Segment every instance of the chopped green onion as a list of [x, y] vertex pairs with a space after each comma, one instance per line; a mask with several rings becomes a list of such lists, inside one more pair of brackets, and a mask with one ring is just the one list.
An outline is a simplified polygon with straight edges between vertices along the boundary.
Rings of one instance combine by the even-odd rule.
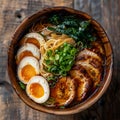
[[24, 91], [26, 87], [24, 83], [20, 82], [19, 83], [20, 86]]
[[62, 76], [66, 76], [68, 71], [70, 70], [74, 62], [76, 53], [77, 53], [77, 49], [72, 45], [68, 43], [63, 43], [65, 44], [62, 44], [59, 48], [54, 51], [48, 50], [46, 56], [48, 57], [45, 59], [46, 67], [48, 68], [46, 68], [48, 72], [55, 74], [53, 75]]

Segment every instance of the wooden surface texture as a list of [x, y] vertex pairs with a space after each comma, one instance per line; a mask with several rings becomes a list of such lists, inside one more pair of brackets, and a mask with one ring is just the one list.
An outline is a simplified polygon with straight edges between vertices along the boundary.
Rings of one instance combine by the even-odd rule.
[[[120, 9], [120, 0], [0, 0], [0, 120], [120, 120], [120, 66]], [[11, 37], [13, 34], [16, 28], [21, 22], [22, 20], [35, 12], [40, 10], [44, 8], [45, 7], [58, 6], [56, 5], [70, 7], [86, 12], [89, 14], [101, 24], [107, 33], [112, 44], [114, 53], [114, 63], [112, 80], [110, 85], [107, 91], [106, 92], [98, 102], [88, 109], [80, 113], [74, 115], [64, 116], [51, 115], [34, 110], [29, 107], [24, 103], [21, 101], [12, 88], [9, 79], [7, 72], [7, 53], [8, 47], [11, 41]]]

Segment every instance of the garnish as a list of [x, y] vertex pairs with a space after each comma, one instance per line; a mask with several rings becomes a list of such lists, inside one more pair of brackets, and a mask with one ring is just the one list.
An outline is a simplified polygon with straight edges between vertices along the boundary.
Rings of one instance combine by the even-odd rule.
[[62, 109], [65, 109], [65, 106], [61, 106], [58, 108]]
[[59, 48], [54, 51], [50, 50], [47, 51], [46, 57], [45, 61], [46, 65], [45, 71], [46, 70], [54, 75], [59, 76], [66, 76], [68, 71], [70, 70], [74, 62], [76, 53], [77, 53], [77, 49], [72, 45], [68, 43], [64, 43], [64, 44], [59, 47]]
[[51, 97], [44, 103], [42, 104], [45, 105], [53, 105], [55, 102], [55, 98]]
[[51, 76], [47, 77], [47, 80], [51, 88], [54, 87], [57, 81], [58, 77], [56, 76]]
[[24, 91], [26, 87], [24, 83], [20, 82], [19, 83], [20, 86]]
[[90, 25], [90, 20], [86, 21], [84, 21], [75, 17], [75, 16], [68, 15], [61, 18], [61, 15], [59, 14], [55, 15], [57, 14], [53, 15], [49, 18], [49, 22], [54, 25], [56, 25], [56, 27], [48, 27], [48, 29], [57, 33], [65, 34], [73, 38], [76, 42], [80, 42], [82, 43], [82, 47], [84, 48], [89, 47], [91, 41], [95, 41], [96, 39], [96, 38], [93, 34], [92, 35], [93, 31], [92, 27], [90, 27], [91, 23]]

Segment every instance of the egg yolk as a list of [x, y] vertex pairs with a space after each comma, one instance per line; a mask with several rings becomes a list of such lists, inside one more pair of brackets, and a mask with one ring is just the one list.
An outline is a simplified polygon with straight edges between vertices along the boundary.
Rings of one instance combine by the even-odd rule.
[[39, 48], [40, 48], [40, 44], [39, 44], [38, 40], [37, 40], [34, 38], [27, 38], [26, 43], [32, 43], [33, 44]]
[[24, 57], [29, 56], [33, 56], [33, 54], [29, 51], [23, 51], [20, 55], [18, 60], [17, 61], [17, 65]]
[[35, 68], [31, 65], [27, 65], [23, 67], [21, 71], [21, 74], [24, 80], [27, 82], [29, 81], [31, 77], [35, 76], [36, 74]]
[[44, 94], [44, 90], [42, 86], [40, 84], [36, 83], [32, 83], [30, 86], [30, 91], [31, 95], [32, 95], [37, 98], [41, 98]]

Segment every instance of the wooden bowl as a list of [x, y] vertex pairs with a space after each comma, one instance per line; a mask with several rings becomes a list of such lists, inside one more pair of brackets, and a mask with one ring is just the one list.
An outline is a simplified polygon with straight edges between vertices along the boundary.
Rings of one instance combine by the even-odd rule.
[[[14, 89], [18, 95], [26, 104], [35, 109], [46, 113], [56, 114], [61, 115], [74, 114], [82, 111], [88, 108], [96, 102], [104, 93], [108, 87], [110, 83], [111, 79], [112, 72], [113, 58], [112, 48], [109, 40], [104, 30], [99, 23], [92, 18], [92, 17], [85, 13], [80, 11], [75, 10], [71, 8], [63, 7], [55, 7], [51, 8], [47, 8], [40, 11], [27, 18], [19, 25], [14, 34], [12, 38], [11, 44], [8, 53], [8, 72], [11, 82], [12, 85]], [[97, 32], [102, 42], [105, 49], [105, 54], [106, 58], [104, 76], [102, 82], [102, 84], [91, 96], [81, 103], [74, 106], [70, 108], [61, 109], [51, 108], [45, 107], [38, 104], [32, 101], [20, 87], [18, 83], [18, 81], [16, 71], [15, 56], [18, 45], [18, 41], [24, 36], [27, 31], [31, 26], [33, 22], [37, 22], [40, 18], [44, 19], [44, 17], [56, 11], [59, 12], [68, 12], [68, 13], [77, 15], [87, 20], [91, 20], [91, 22], [93, 26]]]

